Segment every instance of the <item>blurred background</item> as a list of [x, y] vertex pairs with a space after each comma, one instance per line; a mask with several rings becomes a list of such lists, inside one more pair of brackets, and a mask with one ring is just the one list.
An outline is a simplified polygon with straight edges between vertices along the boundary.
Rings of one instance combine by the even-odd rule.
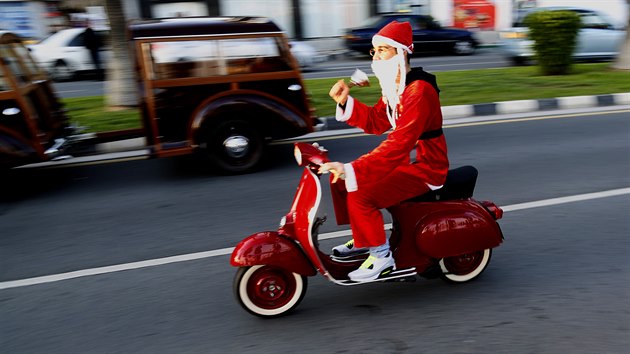
[[[510, 28], [521, 12], [536, 7], [561, 6], [585, 7], [605, 13], [616, 26], [624, 27], [628, 22], [628, 3], [622, 0], [589, 1], [585, 0], [393, 0], [272, 0], [262, 1], [238, 0], [174, 1], [170, 0], [126, 0], [121, 2], [126, 20], [186, 16], [267, 16], [284, 29], [290, 38], [299, 40], [328, 38], [341, 40], [347, 28], [359, 26], [371, 17], [384, 13], [405, 12], [431, 16], [443, 26], [479, 31], [479, 36], [491, 40], [498, 37], [497, 32]], [[27, 0], [23, 1], [0, 0], [0, 28], [33, 40], [39, 40], [63, 28], [85, 26], [88, 19], [95, 28], [107, 28], [108, 22], [105, 13], [105, 0], [59, 0], [47, 1]]]

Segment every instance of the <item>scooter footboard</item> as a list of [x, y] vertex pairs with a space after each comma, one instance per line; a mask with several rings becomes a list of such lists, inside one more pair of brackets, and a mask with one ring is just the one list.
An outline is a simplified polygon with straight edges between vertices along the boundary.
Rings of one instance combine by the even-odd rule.
[[292, 241], [282, 236], [277, 232], [261, 232], [251, 235], [239, 242], [232, 253], [230, 262], [232, 266], [239, 267], [243, 266], [264, 265], [269, 265], [283, 268], [295, 273], [307, 276], [311, 276], [316, 274], [316, 270], [298, 246]]
[[479, 251], [484, 249], [496, 247], [502, 243], [503, 237], [499, 225], [483, 207], [471, 201], [460, 207], [454, 205], [453, 208], [446, 208], [426, 216], [418, 226], [416, 242], [421, 252], [437, 259]]

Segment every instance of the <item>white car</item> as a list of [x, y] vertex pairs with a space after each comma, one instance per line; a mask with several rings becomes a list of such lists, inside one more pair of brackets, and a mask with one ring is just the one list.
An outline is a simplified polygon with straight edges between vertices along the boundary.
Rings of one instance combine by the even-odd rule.
[[291, 41], [290, 44], [291, 51], [293, 55], [296, 59], [302, 69], [307, 69], [319, 62], [323, 60], [319, 55], [314, 47], [307, 43], [298, 41]]
[[[31, 54], [36, 62], [47, 71], [53, 80], [60, 81], [68, 80], [82, 72], [92, 71], [96, 69], [91, 58], [89, 50], [85, 47], [84, 38], [85, 28], [71, 28], [61, 30], [47, 37], [35, 44], [28, 45]], [[100, 58], [101, 66], [104, 67], [111, 54], [108, 45], [108, 39], [109, 31], [103, 30], [93, 30], [99, 36], [103, 45], [100, 50]]]
[[577, 13], [581, 20], [581, 27], [579, 31], [575, 50], [573, 54], [573, 60], [613, 59], [617, 55], [626, 33], [624, 29], [616, 27], [605, 15], [594, 10], [574, 7], [540, 7], [526, 12], [515, 22], [514, 27], [506, 31], [501, 31], [499, 44], [502, 51], [513, 63], [518, 65], [527, 63], [534, 57], [533, 46], [534, 41], [528, 38], [528, 29], [523, 23], [523, 19], [533, 11], [572, 11]]

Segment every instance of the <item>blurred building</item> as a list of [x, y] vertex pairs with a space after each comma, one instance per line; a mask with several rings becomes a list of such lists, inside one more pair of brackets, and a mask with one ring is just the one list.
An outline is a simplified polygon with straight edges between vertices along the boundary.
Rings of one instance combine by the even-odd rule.
[[599, 10], [607, 14], [618, 24], [622, 26], [628, 23], [628, 3], [624, 0], [499, 0], [266, 0], [262, 1], [244, 0], [130, 0], [125, 2], [125, 6], [132, 7], [129, 3], [135, 3], [136, 10], [126, 11], [128, 17], [147, 18], [181, 16], [216, 16], [220, 15], [237, 16], [264, 16], [272, 18], [279, 25], [293, 38], [321, 38], [342, 36], [345, 28], [358, 26], [368, 18], [382, 13], [402, 11], [432, 16], [443, 25], [483, 31], [495, 31], [511, 27], [514, 18], [518, 15], [518, 11], [537, 6], [578, 6]]
[[64, 26], [65, 22], [65, 18], [59, 11], [57, 6], [60, 1], [28, 1], [0, 0], [0, 30], [7, 30], [29, 39], [41, 38], [47, 35], [48, 33], [53, 32]]
[[[608, 15], [614, 23], [624, 27], [628, 22], [628, 4], [626, 0], [471, 0], [263, 0], [121, 0], [126, 18], [131, 19], [188, 16], [265, 16], [271, 18], [293, 38], [302, 39], [338, 37], [344, 33], [344, 29], [357, 26], [372, 16], [389, 12], [407, 12], [430, 15], [443, 25], [481, 31], [497, 31], [511, 27], [513, 20], [520, 12], [532, 7], [553, 6], [577, 6], [598, 10]], [[85, 12], [104, 7], [106, 0], [64, 0], [36, 1], [0, 0], [0, 28], [15, 31], [27, 37], [41, 37], [59, 25], [59, 9], [68, 12]]]

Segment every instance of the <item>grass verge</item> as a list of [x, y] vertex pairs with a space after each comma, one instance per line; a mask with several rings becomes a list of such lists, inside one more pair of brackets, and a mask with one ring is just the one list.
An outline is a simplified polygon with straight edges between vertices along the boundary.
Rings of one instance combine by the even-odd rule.
[[[571, 75], [553, 76], [544, 76], [539, 73], [539, 68], [535, 66], [474, 70], [441, 72], [435, 73], [441, 90], [441, 102], [442, 106], [484, 103], [530, 99], [535, 99], [630, 92], [630, 72], [609, 70], [609, 63], [595, 63], [593, 64], [574, 64]], [[88, 131], [97, 132], [141, 127], [139, 110], [133, 109], [109, 112], [105, 109], [103, 96], [85, 97], [63, 99], [71, 119], [79, 125], [87, 127]], [[330, 116], [334, 115], [334, 105], [328, 94], [330, 88], [339, 78], [305, 80], [306, 89], [311, 96], [313, 106], [320, 117]], [[376, 79], [371, 77], [372, 86], [363, 88], [352, 88], [352, 96], [371, 105], [380, 97], [380, 88]]]

